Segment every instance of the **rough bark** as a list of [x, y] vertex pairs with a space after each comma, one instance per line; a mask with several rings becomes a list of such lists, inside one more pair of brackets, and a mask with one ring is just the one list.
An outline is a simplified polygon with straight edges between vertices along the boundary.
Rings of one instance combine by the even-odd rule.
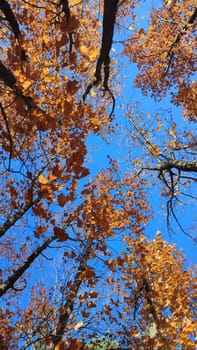
[[168, 161], [163, 162], [159, 165], [157, 169], [160, 171], [168, 170], [167, 171], [174, 169], [173, 168], [183, 172], [197, 172], [197, 160], [191, 161], [177, 160], [171, 159], [166, 160]]

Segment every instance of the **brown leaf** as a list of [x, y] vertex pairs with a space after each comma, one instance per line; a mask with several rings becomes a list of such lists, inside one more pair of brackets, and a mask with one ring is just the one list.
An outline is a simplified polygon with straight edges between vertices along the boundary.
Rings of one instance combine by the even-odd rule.
[[66, 196], [62, 193], [58, 195], [58, 203], [62, 208], [68, 201], [68, 197]]
[[61, 341], [56, 345], [54, 350], [66, 350], [67, 349], [66, 344], [67, 346], [66, 342], [62, 341]]
[[58, 239], [58, 241], [64, 241], [68, 239], [68, 236], [65, 232], [65, 230], [56, 226], [54, 228], [54, 232], [56, 236]]
[[68, 348], [66, 349], [69, 350], [78, 350], [82, 349], [82, 345], [83, 346], [79, 339], [73, 339], [70, 344]]

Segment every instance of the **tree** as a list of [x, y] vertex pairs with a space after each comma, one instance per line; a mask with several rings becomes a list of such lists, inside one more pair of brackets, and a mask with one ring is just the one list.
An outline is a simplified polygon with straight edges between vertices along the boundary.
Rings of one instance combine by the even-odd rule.
[[192, 229], [184, 229], [184, 223], [179, 214], [179, 205], [191, 205], [191, 203], [196, 201], [195, 189], [196, 175], [196, 167], [197, 163], [195, 158], [196, 140], [195, 136], [191, 130], [182, 132], [181, 127], [173, 121], [169, 129], [166, 125], [166, 114], [161, 120], [161, 115], [156, 114], [148, 121], [150, 128], [144, 120], [144, 113], [136, 119], [136, 113], [129, 107], [127, 113], [130, 125], [128, 126], [129, 135], [134, 135], [133, 142], [134, 147], [140, 143], [143, 151], [143, 157], [138, 155], [130, 160], [134, 166], [139, 170], [138, 175], [149, 180], [151, 172], [151, 183], [154, 178], [154, 184], [160, 188], [162, 196], [167, 199], [166, 203], [167, 219], [167, 226], [169, 230], [172, 228], [171, 221], [172, 216], [177, 226], [184, 234], [188, 236], [194, 241], [197, 241]]
[[[191, 123], [196, 121], [196, 84], [193, 79], [195, 70], [195, 57], [194, 46], [197, 14], [197, 10], [193, 1], [186, 2], [174, 1], [163, 1], [162, 6], [155, 9], [151, 12], [149, 25], [147, 29], [141, 28], [137, 29], [134, 34], [125, 44], [124, 52], [137, 64], [139, 71], [135, 79], [135, 86], [140, 87], [145, 95], [149, 93], [157, 100], [165, 97], [169, 91], [172, 104], [182, 107], [182, 111], [178, 112], [182, 114], [183, 118]], [[136, 117], [136, 111], [132, 112], [130, 105], [127, 112], [135, 137], [135, 142], [140, 143], [146, 151], [145, 162], [137, 161], [137, 164], [143, 172], [148, 170], [156, 173], [159, 179], [163, 182], [162, 195], [170, 197], [167, 203], [167, 218], [168, 228], [170, 225], [170, 213], [183, 233], [188, 234], [177, 217], [176, 210], [176, 206], [177, 202], [184, 203], [188, 196], [189, 200], [196, 198], [193, 188], [196, 181], [197, 164], [196, 159], [196, 136], [194, 132], [194, 127], [189, 124], [185, 127], [182, 122], [180, 117], [178, 121], [167, 109], [152, 116], [149, 115], [149, 127], [144, 116], [142, 118]], [[190, 236], [196, 240], [192, 233]], [[189, 191], [184, 189], [189, 186]]]
[[131, 39], [125, 44], [125, 53], [131, 56], [134, 61], [138, 64], [139, 69], [139, 73], [136, 78], [136, 86], [140, 87], [145, 94], [150, 90], [155, 98], [166, 96], [167, 91], [171, 90], [172, 102], [178, 105], [183, 105], [183, 116], [195, 121], [196, 114], [195, 97], [196, 92], [195, 83], [192, 79], [195, 71], [195, 54], [194, 50], [195, 32], [197, 14], [197, 10], [193, 0], [187, 2], [175, 1], [171, 1], [165, 0], [161, 7], [153, 10], [151, 14], [149, 26], [146, 32], [143, 28], [137, 29]]
[[[114, 78], [121, 67], [114, 60], [112, 46], [116, 32], [122, 20], [127, 25], [136, 18], [137, 1], [102, 1], [102, 24], [100, 20], [100, 7], [97, 1], [92, 0], [85, 3], [64, 0], [56, 1], [3, 0], [0, 4], [0, 39], [2, 44], [0, 54], [0, 82], [1, 164], [0, 251], [1, 255], [0, 284], [0, 345], [1, 349], [79, 350], [92, 344], [93, 339], [101, 339], [100, 347], [106, 347], [106, 341], [115, 347], [131, 346], [154, 349], [165, 346], [176, 348], [177, 344], [194, 348], [194, 331], [196, 314], [191, 305], [195, 298], [195, 281], [192, 270], [183, 271], [183, 256], [159, 236], [153, 241], [145, 239], [145, 229], [152, 215], [146, 194], [148, 182], [141, 174], [147, 169], [158, 172], [165, 186], [170, 192], [169, 207], [173, 213], [173, 201], [177, 194], [177, 186], [184, 178], [183, 172], [196, 172], [196, 162], [192, 160], [188, 151], [195, 147], [196, 141], [192, 131], [183, 133], [188, 140], [175, 140], [176, 125], [172, 124], [171, 134], [166, 146], [169, 153], [175, 149], [188, 155], [187, 159], [175, 159], [163, 149], [159, 150], [148, 134], [129, 113], [129, 119], [135, 130], [132, 140], [140, 140], [149, 152], [148, 165], [143, 161], [137, 171], [133, 168], [129, 175], [120, 169], [116, 160], [109, 156], [109, 165], [107, 169], [101, 169], [93, 179], [87, 160], [87, 138], [91, 134], [106, 138], [112, 134], [116, 135], [115, 116], [115, 105], [118, 88]], [[146, 92], [151, 88], [156, 97], [166, 93], [169, 88], [178, 88], [173, 93], [173, 103], [184, 106], [183, 115], [193, 122], [195, 85], [190, 79], [193, 73], [193, 29], [197, 13], [191, 1], [187, 4], [164, 2], [164, 6], [152, 12], [151, 17], [152, 22], [147, 33], [142, 29], [136, 30], [132, 38], [124, 42], [123, 55], [129, 55], [139, 66], [140, 70], [136, 83]], [[157, 28], [161, 23], [163, 27], [165, 54], [155, 50]], [[152, 52], [158, 56], [157, 65], [152, 57]], [[177, 11], [171, 22], [167, 18]], [[186, 57], [184, 48], [187, 43], [188, 49]], [[60, 277], [56, 278], [54, 265]], [[172, 281], [172, 274], [176, 275], [176, 280]], [[174, 296], [181, 284], [180, 292]]]
[[[124, 282], [121, 293], [124, 299], [119, 298], [117, 310], [120, 325], [124, 330], [121, 329], [119, 336], [124, 338], [119, 342], [126, 345], [127, 348], [135, 349], [139, 348], [144, 349], [170, 349], [195, 348], [196, 308], [194, 307], [196, 295], [196, 277], [194, 271], [184, 269], [184, 258], [180, 251], [176, 250], [174, 246], [169, 244], [163, 240], [160, 232], [157, 232], [155, 239], [151, 241], [142, 236], [141, 238], [134, 241], [128, 237], [126, 244], [128, 248], [122, 258], [122, 272], [120, 280], [120, 284], [117, 284], [117, 296], [120, 292], [119, 287]], [[120, 265], [114, 259], [113, 263], [114, 275]]]

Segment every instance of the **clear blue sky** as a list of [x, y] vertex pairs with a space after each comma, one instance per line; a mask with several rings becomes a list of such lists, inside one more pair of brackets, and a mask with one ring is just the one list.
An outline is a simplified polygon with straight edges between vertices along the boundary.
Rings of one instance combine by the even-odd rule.
[[[107, 155], [109, 155], [113, 158], [118, 159], [122, 170], [127, 171], [129, 168], [129, 164], [126, 159], [133, 152], [129, 137], [129, 133], [124, 132], [128, 125], [128, 121], [125, 115], [126, 107], [127, 103], [137, 106], [137, 112], [143, 112], [144, 115], [149, 112], [152, 117], [157, 112], [164, 110], [169, 111], [181, 127], [185, 128], [186, 124], [182, 119], [181, 114], [181, 110], [170, 103], [170, 94], [167, 95], [166, 98], [159, 102], [157, 102], [148, 96], [144, 96], [139, 89], [133, 88], [133, 83], [137, 70], [136, 65], [128, 62], [128, 60], [119, 56], [120, 51], [122, 47], [121, 44], [115, 43], [120, 40], [124, 40], [131, 32], [128, 28], [124, 28], [120, 37], [118, 33], [118, 22], [115, 31], [114, 42], [112, 52], [112, 58], [118, 59], [118, 63], [122, 62], [122, 67], [117, 81], [122, 83], [124, 87], [123, 91], [116, 99], [116, 106], [115, 113], [116, 121], [119, 125], [115, 137], [112, 138], [109, 143], [104, 142], [101, 137], [90, 135], [87, 142], [89, 153], [88, 151], [87, 161], [90, 167], [91, 173], [93, 177], [100, 169], [109, 165]], [[150, 189], [148, 189], [148, 197], [153, 209], [154, 216], [147, 228], [146, 233], [149, 238], [153, 238], [157, 230], [161, 231], [166, 240], [177, 245], [187, 257], [187, 263], [189, 264], [191, 259], [197, 264], [196, 246], [194, 242], [183, 234], [172, 218], [171, 223], [172, 232], [169, 233], [167, 229], [166, 212], [166, 199], [162, 197], [159, 188], [161, 184], [158, 180], [154, 180]], [[177, 214], [186, 232], [192, 233], [191, 227], [195, 225], [196, 220], [197, 204], [194, 202], [187, 206], [180, 206]], [[141, 3], [140, 7], [137, 11], [138, 15], [136, 19], [135, 25], [146, 27], [149, 16], [153, 3], [152, 1], [146, 1], [146, 3]], [[111, 86], [115, 88], [117, 82], [112, 80]], [[140, 154], [140, 144], [138, 150], [134, 152]], [[161, 5], [158, 2], [155, 6]], [[188, 125], [191, 129], [193, 125]], [[121, 104], [122, 108], [118, 108]], [[152, 175], [150, 172], [150, 180]], [[195, 237], [195, 232], [193, 234]]]

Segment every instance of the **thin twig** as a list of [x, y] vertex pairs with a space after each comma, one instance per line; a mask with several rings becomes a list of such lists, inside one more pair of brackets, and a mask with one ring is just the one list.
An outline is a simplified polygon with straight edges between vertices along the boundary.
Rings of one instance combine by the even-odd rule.
[[1, 103], [0, 102], [0, 107], [4, 121], [5, 122], [8, 135], [10, 147], [9, 155], [8, 166], [8, 172], [11, 168], [11, 162], [13, 150], [13, 142], [10, 129], [6, 114], [4, 109]]

